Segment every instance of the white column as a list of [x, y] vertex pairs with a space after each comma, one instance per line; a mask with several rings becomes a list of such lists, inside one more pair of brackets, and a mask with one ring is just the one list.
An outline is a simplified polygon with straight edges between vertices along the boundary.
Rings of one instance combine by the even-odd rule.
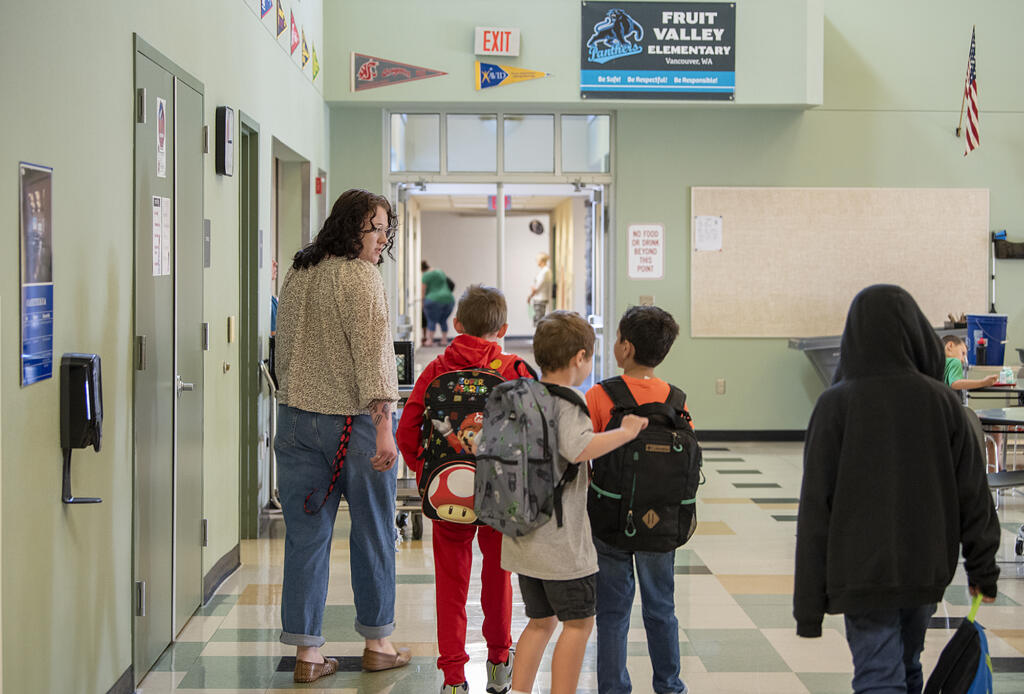
[[504, 292], [505, 286], [505, 220], [504, 187], [502, 182], [497, 183], [496, 201], [495, 205], [496, 209], [497, 253], [497, 288]]

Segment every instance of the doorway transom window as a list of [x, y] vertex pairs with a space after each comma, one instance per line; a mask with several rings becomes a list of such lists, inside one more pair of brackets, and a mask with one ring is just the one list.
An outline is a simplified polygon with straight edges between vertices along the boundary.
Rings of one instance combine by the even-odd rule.
[[388, 116], [389, 167], [392, 174], [418, 173], [445, 176], [452, 174], [518, 175], [535, 174], [559, 176], [577, 174], [607, 174], [611, 172], [612, 140], [611, 135], [612, 119], [610, 114], [543, 113], [429, 113], [393, 112]]

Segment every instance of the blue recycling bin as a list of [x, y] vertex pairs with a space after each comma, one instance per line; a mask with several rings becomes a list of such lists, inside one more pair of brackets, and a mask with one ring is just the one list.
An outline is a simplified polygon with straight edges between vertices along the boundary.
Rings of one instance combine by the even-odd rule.
[[1002, 366], [1004, 362], [1004, 355], [1007, 327], [1007, 314], [967, 314], [967, 339], [968, 361], [969, 365], [977, 365], [976, 350], [979, 339], [983, 337], [986, 343], [986, 357], [983, 365], [993, 365]]

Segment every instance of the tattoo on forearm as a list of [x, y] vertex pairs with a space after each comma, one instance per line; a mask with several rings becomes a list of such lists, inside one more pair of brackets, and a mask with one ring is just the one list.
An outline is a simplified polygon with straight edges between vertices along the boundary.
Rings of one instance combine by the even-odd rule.
[[370, 402], [369, 407], [374, 425], [379, 427], [381, 423], [390, 420], [391, 414], [392, 402], [387, 400], [375, 400]]

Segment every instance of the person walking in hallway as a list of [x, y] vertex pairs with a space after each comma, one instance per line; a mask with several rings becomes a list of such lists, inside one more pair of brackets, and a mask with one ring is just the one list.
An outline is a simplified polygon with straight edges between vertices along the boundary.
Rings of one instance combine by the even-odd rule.
[[943, 383], [944, 351], [930, 323], [909, 293], [895, 285], [872, 285], [857, 294], [850, 307], [840, 344], [840, 358], [833, 384], [818, 398], [808, 426], [798, 515], [793, 609], [798, 637], [821, 638], [824, 614], [844, 614], [846, 636], [854, 666], [852, 686], [856, 694], [921, 694], [923, 675], [920, 659], [929, 621], [956, 572], [958, 553], [962, 554], [970, 593], [993, 603], [1000, 571], [996, 559], [1001, 531], [987, 482], [982, 450], [957, 395]]
[[396, 364], [383, 281], [378, 267], [393, 244], [395, 214], [386, 198], [358, 189], [341, 194], [315, 240], [296, 254], [281, 289], [277, 323], [278, 427], [275, 441], [281, 501], [286, 530], [282, 600], [282, 642], [297, 647], [294, 681], [307, 683], [335, 673], [339, 661], [322, 656], [322, 626], [329, 580], [331, 541], [341, 495], [347, 499], [351, 521], [349, 548], [357, 632], [366, 640], [361, 667], [369, 672], [407, 665], [410, 650], [397, 648], [388, 640], [394, 628], [395, 576], [395, 515], [397, 451], [392, 429], [392, 410], [398, 397]]
[[[431, 344], [440, 345], [447, 344], [448, 320], [455, 306], [455, 301], [453, 293], [454, 284], [441, 269], [432, 269], [427, 260], [421, 260], [422, 277], [421, 294], [423, 302], [423, 310], [426, 320], [425, 330], [422, 345], [427, 346]], [[435, 339], [434, 334], [435, 326], [439, 333], [439, 337]]]
[[527, 298], [527, 302], [532, 304], [533, 314], [533, 322], [535, 329], [540, 321], [546, 314], [552, 297], [552, 279], [549, 265], [550, 257], [548, 253], [542, 252], [537, 257], [538, 272], [531, 287], [531, 291]]

